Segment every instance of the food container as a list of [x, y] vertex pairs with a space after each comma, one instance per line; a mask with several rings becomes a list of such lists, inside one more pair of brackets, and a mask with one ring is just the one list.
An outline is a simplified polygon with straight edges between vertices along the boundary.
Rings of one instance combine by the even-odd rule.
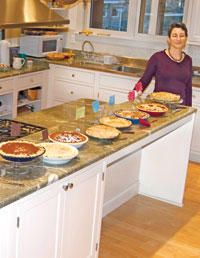
[[31, 100], [32, 101], [37, 99], [38, 97], [38, 89], [28, 89], [27, 94], [28, 101], [29, 100]]

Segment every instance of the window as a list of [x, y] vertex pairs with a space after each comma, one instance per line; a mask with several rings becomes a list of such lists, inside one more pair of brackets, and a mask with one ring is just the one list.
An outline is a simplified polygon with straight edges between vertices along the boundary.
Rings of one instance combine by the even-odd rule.
[[[184, 12], [185, 0], [157, 0], [157, 8], [155, 8], [155, 5], [156, 1], [150, 0], [141, 0], [140, 15], [138, 32], [141, 33], [149, 33], [154, 32], [151, 34], [160, 35], [167, 35], [167, 32], [169, 27], [171, 23], [176, 22], [182, 22], [183, 20]], [[153, 29], [151, 24], [155, 24]]]
[[90, 24], [90, 28], [98, 29], [102, 29], [118, 31], [122, 31], [127, 32], [128, 20], [129, 0], [92, 0], [91, 3]]

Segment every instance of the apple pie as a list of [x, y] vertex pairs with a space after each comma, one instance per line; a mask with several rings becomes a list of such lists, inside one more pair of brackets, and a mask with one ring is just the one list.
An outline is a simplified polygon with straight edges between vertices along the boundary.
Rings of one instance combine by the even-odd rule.
[[150, 115], [159, 114], [163, 114], [168, 111], [168, 109], [165, 105], [158, 103], [143, 103], [145, 104], [141, 104], [137, 105], [137, 108], [142, 111], [149, 113]]
[[172, 93], [166, 92], [154, 92], [150, 94], [149, 93], [149, 98], [155, 101], [171, 102], [179, 102], [181, 100], [180, 95]]
[[120, 131], [113, 127], [105, 125], [102, 125], [98, 124], [100, 125], [95, 125], [90, 127], [86, 130], [86, 134], [89, 136], [100, 139], [112, 139], [118, 137], [120, 133]]
[[135, 110], [118, 110], [120, 111], [116, 111], [115, 114], [116, 115], [120, 117], [122, 117], [128, 119], [146, 119], [150, 116], [146, 113], [141, 111]]
[[132, 125], [131, 121], [127, 120], [126, 119], [114, 116], [108, 116], [100, 118], [99, 122], [104, 125], [105, 125], [117, 128], [126, 128]]

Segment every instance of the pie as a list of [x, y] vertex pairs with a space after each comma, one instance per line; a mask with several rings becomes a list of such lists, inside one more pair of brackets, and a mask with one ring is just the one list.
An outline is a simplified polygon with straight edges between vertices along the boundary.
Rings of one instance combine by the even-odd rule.
[[90, 127], [86, 130], [86, 134], [89, 136], [101, 139], [112, 139], [118, 137], [120, 133], [120, 131], [113, 127], [105, 125], [102, 125], [98, 124], [100, 125], [95, 125]]
[[120, 111], [116, 111], [115, 114], [115, 115], [126, 118], [127, 119], [146, 119], [150, 116], [146, 113], [141, 111], [135, 110], [136, 111], [132, 110], [118, 110]]
[[65, 143], [74, 144], [86, 143], [88, 141], [88, 137], [85, 135], [75, 131], [63, 131], [59, 132], [55, 132], [49, 135], [49, 139], [55, 142]]
[[50, 159], [71, 159], [78, 155], [78, 150], [74, 147], [69, 145], [65, 145], [60, 143], [43, 143], [41, 144], [45, 149], [46, 150], [43, 156], [44, 157]]
[[99, 122], [102, 124], [117, 128], [124, 128], [128, 127], [132, 125], [131, 121], [126, 120], [126, 119], [114, 116], [108, 116], [100, 118]]
[[156, 101], [172, 102], [179, 102], [181, 100], [180, 95], [172, 93], [166, 92], [154, 92], [150, 94], [149, 93], [149, 98]]
[[137, 107], [138, 109], [143, 111], [146, 112], [164, 113], [168, 111], [168, 109], [165, 105], [157, 103], [143, 103], [145, 104], [141, 104], [137, 105]]
[[28, 158], [32, 158], [37, 157], [41, 155], [45, 152], [45, 149], [41, 146], [39, 146], [33, 143], [26, 141], [7, 141], [9, 142], [5, 142], [0, 145], [0, 155], [2, 155], [4, 157]]
[[54, 60], [63, 60], [65, 57], [66, 56], [62, 53], [51, 53], [47, 54], [47, 59]]

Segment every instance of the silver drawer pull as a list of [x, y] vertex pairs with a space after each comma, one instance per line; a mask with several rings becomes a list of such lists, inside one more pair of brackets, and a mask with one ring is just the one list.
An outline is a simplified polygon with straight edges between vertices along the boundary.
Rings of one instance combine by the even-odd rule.
[[63, 187], [64, 191], [68, 191], [69, 185], [68, 183], [68, 185], [64, 185]]
[[74, 186], [74, 184], [73, 183], [69, 183], [68, 186], [71, 190]]
[[75, 93], [72, 91], [69, 93], [72, 95]]

